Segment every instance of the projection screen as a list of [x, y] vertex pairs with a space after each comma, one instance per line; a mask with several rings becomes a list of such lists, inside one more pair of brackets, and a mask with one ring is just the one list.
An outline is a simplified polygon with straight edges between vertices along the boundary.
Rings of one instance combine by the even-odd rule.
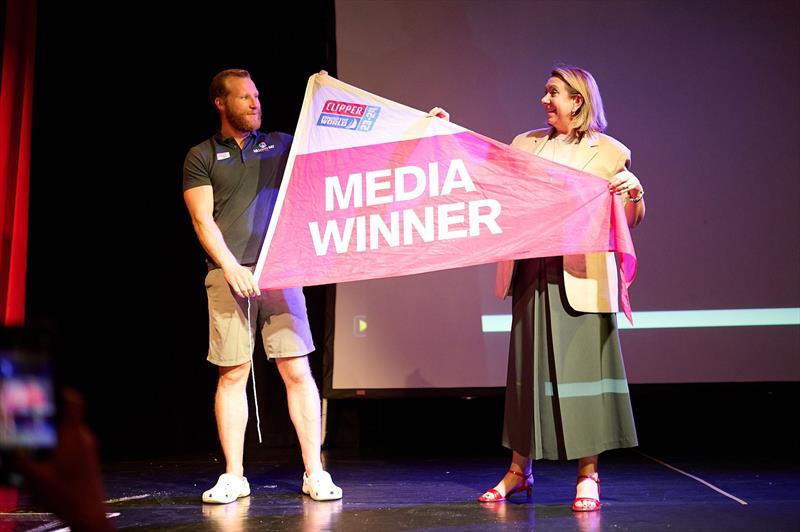
[[[800, 381], [800, 158], [790, 126], [800, 118], [798, 91], [800, 38], [794, 27], [798, 4], [786, 2], [529, 1], [393, 1], [371, 2], [339, 0], [336, 4], [339, 79], [417, 109], [444, 107], [458, 124], [506, 143], [520, 132], [545, 126], [539, 99], [554, 63], [576, 64], [592, 72], [599, 83], [609, 123], [608, 132], [632, 150], [632, 168], [647, 189], [647, 218], [633, 233], [640, 269], [631, 291], [636, 327], [631, 328], [620, 313], [621, 339], [630, 383]], [[505, 386], [511, 303], [494, 298], [494, 265], [390, 279], [341, 284], [336, 287], [334, 334], [325, 393], [328, 398], [415, 390], [459, 393]]]

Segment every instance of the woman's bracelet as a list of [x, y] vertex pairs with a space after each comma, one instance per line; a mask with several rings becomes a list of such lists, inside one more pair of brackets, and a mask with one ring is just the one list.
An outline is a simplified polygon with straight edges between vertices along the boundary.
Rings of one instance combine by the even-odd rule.
[[628, 191], [628, 198], [631, 203], [637, 203], [641, 201], [644, 195], [644, 191], [642, 188], [641, 191], [638, 196], [635, 197], [635, 198], [631, 196], [630, 191]]

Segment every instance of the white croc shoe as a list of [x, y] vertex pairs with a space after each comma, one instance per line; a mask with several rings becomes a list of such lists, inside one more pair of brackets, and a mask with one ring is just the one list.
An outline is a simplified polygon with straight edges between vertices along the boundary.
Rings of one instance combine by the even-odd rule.
[[234, 501], [239, 498], [250, 496], [250, 488], [246, 477], [239, 477], [235, 475], [226, 473], [221, 475], [214, 487], [206, 491], [202, 495], [202, 500], [204, 503], [219, 504], [227, 504]]
[[313, 500], [320, 501], [337, 500], [342, 498], [342, 490], [334, 484], [329, 473], [325, 471], [320, 471], [311, 475], [303, 474], [302, 493], [309, 495]]

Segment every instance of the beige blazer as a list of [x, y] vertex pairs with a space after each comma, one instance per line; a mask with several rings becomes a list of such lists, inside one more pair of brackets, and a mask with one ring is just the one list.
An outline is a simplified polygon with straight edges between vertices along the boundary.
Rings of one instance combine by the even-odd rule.
[[[605, 313], [618, 312], [618, 279], [616, 262], [613, 253], [594, 253], [585, 255], [574, 255], [564, 256], [564, 280], [568, 302], [575, 310], [583, 312]], [[609, 180], [618, 173], [626, 171], [630, 164], [630, 150], [621, 143], [609, 136], [602, 134], [586, 134], [581, 140], [577, 148], [570, 166], [583, 171]], [[544, 146], [551, 132], [551, 128], [530, 131], [519, 135], [513, 141], [511, 145], [538, 156]], [[496, 283], [496, 295], [504, 299], [510, 292], [515, 265], [515, 261], [503, 261], [497, 264]]]

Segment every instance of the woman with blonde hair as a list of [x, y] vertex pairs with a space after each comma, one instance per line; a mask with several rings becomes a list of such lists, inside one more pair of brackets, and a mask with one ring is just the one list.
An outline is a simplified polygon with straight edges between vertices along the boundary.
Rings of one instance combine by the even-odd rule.
[[[478, 498], [482, 502], [499, 502], [520, 491], [530, 496], [533, 484], [532, 459], [578, 459], [576, 496], [571, 509], [580, 512], [600, 510], [598, 455], [605, 450], [637, 446], [637, 441], [615, 316], [618, 309], [617, 271], [612, 253], [528, 259], [498, 263], [497, 282], [498, 296], [512, 295], [513, 306], [504, 421], [503, 445], [513, 450], [510, 468], [497, 485]], [[580, 68], [565, 66], [552, 70], [541, 99], [549, 127], [519, 134], [511, 145], [528, 152], [609, 180], [608, 191], [622, 196], [629, 227], [637, 226], [645, 214], [642, 183], [629, 171], [630, 151], [621, 143], [603, 133], [607, 125], [599, 91], [592, 74]]]

